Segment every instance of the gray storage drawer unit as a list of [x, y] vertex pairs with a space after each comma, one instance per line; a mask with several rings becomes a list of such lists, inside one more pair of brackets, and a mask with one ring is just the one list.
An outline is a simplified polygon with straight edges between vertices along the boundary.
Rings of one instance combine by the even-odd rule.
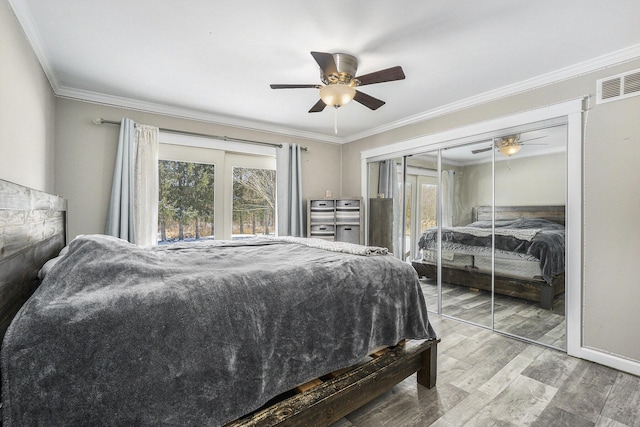
[[361, 198], [356, 198], [316, 199], [309, 199], [307, 205], [307, 237], [320, 238], [333, 241], [340, 241], [358, 244], [364, 244], [363, 233], [363, 215], [362, 202]]

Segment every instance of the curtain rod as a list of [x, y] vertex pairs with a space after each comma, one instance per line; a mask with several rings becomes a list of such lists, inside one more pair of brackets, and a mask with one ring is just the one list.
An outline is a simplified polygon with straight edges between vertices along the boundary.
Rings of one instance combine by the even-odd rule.
[[[259, 145], [270, 146], [278, 148], [282, 148], [282, 144], [264, 142], [230, 137], [213, 135], [194, 132], [171, 129], [163, 128], [159, 128], [159, 131], [170, 133], [201, 137], [220, 140], [230, 142], [236, 142], [252, 144]], [[101, 118], [97, 118], [92, 121], [96, 124], [106, 124], [119, 125], [122, 123], [117, 121], [107, 120]], [[299, 148], [303, 151], [308, 151], [308, 148], [302, 146]]]

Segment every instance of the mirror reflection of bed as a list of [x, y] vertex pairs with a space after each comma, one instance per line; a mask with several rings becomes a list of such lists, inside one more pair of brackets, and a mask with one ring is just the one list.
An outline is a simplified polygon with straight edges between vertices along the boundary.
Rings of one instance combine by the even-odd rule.
[[[443, 312], [454, 317], [461, 317], [473, 323], [482, 323], [491, 304], [492, 265], [495, 265], [494, 286], [494, 319], [500, 322], [502, 331], [518, 336], [522, 336], [553, 346], [561, 346], [564, 341], [564, 293], [565, 289], [564, 258], [565, 229], [564, 224], [565, 206], [519, 206], [515, 207], [496, 207], [495, 240], [495, 252], [492, 253], [491, 207], [474, 207], [472, 214], [473, 221], [465, 226], [443, 228], [442, 233], [442, 274]], [[416, 270], [423, 279], [423, 290], [428, 299], [428, 306], [437, 306], [437, 226], [426, 229], [420, 239], [421, 258], [412, 262]]]

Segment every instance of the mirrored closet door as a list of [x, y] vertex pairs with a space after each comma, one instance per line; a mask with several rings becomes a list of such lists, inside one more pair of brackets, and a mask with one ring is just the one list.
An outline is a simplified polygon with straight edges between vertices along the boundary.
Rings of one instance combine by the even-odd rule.
[[470, 226], [476, 226], [475, 208], [479, 206], [490, 206], [492, 198], [492, 163], [493, 153], [487, 140], [463, 145], [441, 150], [441, 167], [440, 171], [441, 193], [441, 221], [440, 256], [442, 304], [441, 313], [482, 326], [488, 327], [492, 326], [492, 226], [491, 221], [482, 224], [482, 228], [472, 232]]
[[520, 144], [517, 152], [509, 157], [496, 150], [495, 173], [495, 213], [496, 229], [502, 233], [496, 236], [495, 272], [494, 325], [495, 330], [566, 350], [565, 285], [565, 217], [567, 194], [567, 126], [556, 126], [518, 134]]
[[[376, 198], [390, 206], [383, 217], [392, 218], [393, 251], [398, 257], [411, 263], [419, 274], [429, 310], [500, 332], [562, 349], [566, 349], [564, 280], [565, 214], [567, 180], [566, 125], [552, 125], [503, 130], [491, 135], [484, 135], [472, 142], [451, 143], [448, 147], [390, 160], [395, 166], [395, 193], [388, 192], [380, 198], [381, 164], [386, 161], [371, 162], [369, 166], [369, 187], [371, 210], [369, 229], [370, 237], [380, 229], [380, 217], [375, 215]], [[374, 239], [370, 244], [382, 243]]]

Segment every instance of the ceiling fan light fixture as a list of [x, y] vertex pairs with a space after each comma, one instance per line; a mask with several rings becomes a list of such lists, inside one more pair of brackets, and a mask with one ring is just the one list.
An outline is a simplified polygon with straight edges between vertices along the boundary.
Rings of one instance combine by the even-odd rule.
[[518, 134], [497, 138], [495, 141], [495, 145], [502, 154], [509, 157], [517, 154], [520, 150], [522, 145], [520, 143], [520, 135]]
[[500, 153], [506, 156], [511, 156], [516, 154], [520, 151], [521, 147], [522, 146], [518, 144], [515, 144], [511, 145], [505, 145], [500, 147], [499, 149]]
[[320, 97], [325, 104], [329, 106], [340, 107], [351, 101], [355, 96], [356, 91], [355, 88], [349, 85], [340, 83], [325, 85], [320, 90]]

